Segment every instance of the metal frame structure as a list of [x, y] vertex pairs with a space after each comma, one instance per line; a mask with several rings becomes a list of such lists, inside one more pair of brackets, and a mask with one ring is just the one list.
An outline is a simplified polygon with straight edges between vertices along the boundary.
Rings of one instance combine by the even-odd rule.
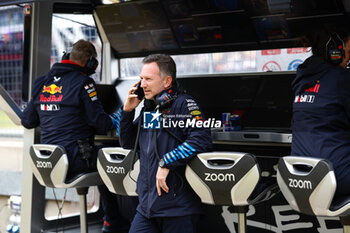
[[[24, 133], [23, 160], [22, 183], [22, 203], [21, 226], [21, 232], [28, 233], [41, 232], [42, 229], [52, 228], [56, 221], [47, 221], [44, 216], [45, 206], [45, 188], [39, 184], [37, 180], [34, 178], [29, 161], [29, 147], [38, 141], [39, 134], [37, 130], [25, 130]], [[43, 0], [32, 2], [32, 11], [30, 39], [29, 64], [29, 90], [31, 90], [32, 84], [36, 78], [46, 74], [50, 67], [51, 43], [51, 36], [53, 8], [54, 3], [65, 1], [59, 1]], [[75, 224], [79, 224], [79, 217], [77, 216], [69, 219], [68, 223]], [[81, 4], [85, 3], [89, 4], [91, 1], [83, 0], [75, 0], [68, 3], [73, 3]], [[29, 1], [8, 1], [7, 5], [12, 4], [24, 3]]]
[[[29, 87], [29, 91], [35, 78], [46, 73], [50, 66], [51, 40], [47, 38], [51, 38], [51, 20], [46, 20], [52, 18], [53, 5], [50, 1], [36, 2], [32, 3], [32, 19], [30, 45]], [[22, 190], [26, 190], [26, 192], [22, 192], [22, 213], [21, 232], [39, 232], [47, 223], [44, 217], [45, 199], [45, 188], [39, 184], [33, 175], [30, 166], [29, 156], [23, 156], [22, 186]], [[35, 143], [35, 134], [37, 134], [36, 130], [25, 130], [24, 135], [23, 155], [29, 154], [29, 147]]]
[[[50, 68], [52, 28], [52, 18], [54, 11], [54, 4], [60, 4], [69, 7], [69, 4], [78, 4], [91, 5], [91, 1], [87, 0], [72, 0], [68, 1], [60, 0], [40, 0], [36, 1], [30, 0], [25, 1], [13, 0], [1, 1], [0, 6], [4, 6], [24, 3], [31, 4], [31, 21], [29, 26], [30, 30], [26, 35], [28, 42], [25, 56], [28, 62], [29, 84], [26, 91], [29, 93], [28, 100], [31, 96], [32, 85], [36, 78], [46, 74]], [[39, 141], [40, 133], [37, 129], [28, 130], [24, 128], [23, 156], [22, 187], [21, 232], [26, 233], [33, 233], [40, 232], [54, 228], [59, 220], [47, 220], [45, 217], [45, 207], [46, 203], [45, 194], [45, 187], [41, 186], [38, 181], [34, 178], [30, 165], [29, 150], [30, 146]], [[102, 66], [104, 67], [103, 72], [103, 79], [101, 83], [111, 83], [111, 50], [106, 36], [102, 36], [103, 50]], [[79, 216], [65, 218], [65, 224], [70, 226], [79, 225]], [[88, 219], [94, 219], [99, 213], [88, 215]]]

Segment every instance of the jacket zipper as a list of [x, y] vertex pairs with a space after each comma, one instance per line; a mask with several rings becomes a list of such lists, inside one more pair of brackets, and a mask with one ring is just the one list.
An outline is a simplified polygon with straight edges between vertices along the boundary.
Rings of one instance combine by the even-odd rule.
[[147, 173], [148, 180], [147, 184], [148, 188], [147, 191], [148, 189], [147, 206], [147, 217], [150, 218], [150, 197], [151, 193], [150, 184], [151, 183], [150, 180], [150, 149], [151, 143], [149, 142], [152, 142], [152, 138], [153, 134], [151, 132], [151, 137], [149, 141], [148, 142], [147, 150], [146, 152], [148, 156], [147, 159], [147, 171], [148, 175]]

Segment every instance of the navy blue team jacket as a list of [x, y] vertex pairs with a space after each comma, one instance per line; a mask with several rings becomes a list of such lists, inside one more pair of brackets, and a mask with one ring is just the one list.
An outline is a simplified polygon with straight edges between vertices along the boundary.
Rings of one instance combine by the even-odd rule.
[[32, 98], [27, 107], [24, 111], [21, 119], [24, 127], [29, 128], [33, 128], [40, 125], [41, 133], [41, 143], [46, 144], [57, 144], [65, 147], [68, 155], [70, 167], [70, 172], [84, 170], [86, 165], [78, 156], [78, 147], [77, 140], [82, 139], [89, 138], [93, 139], [95, 133], [105, 133], [112, 127], [112, 121], [108, 114], [104, 112], [102, 105], [97, 96], [94, 80], [81, 72], [82, 68], [78, 65], [66, 63], [55, 63], [48, 74], [35, 80], [32, 90]]
[[[343, 68], [338, 67], [326, 62], [323, 58], [316, 56], [312, 56], [303, 63], [298, 68], [296, 77], [292, 83], [292, 87], [295, 95], [293, 106], [293, 113], [292, 130], [293, 134], [292, 145], [292, 155], [307, 156], [329, 159], [333, 164], [338, 181], [350, 176], [350, 75], [350, 71]], [[349, 183], [343, 185], [349, 186]], [[337, 182], [341, 186], [341, 182]]]
[[[138, 212], [147, 218], [158, 217], [171, 217], [191, 215], [202, 213], [200, 199], [194, 192], [189, 185], [184, 174], [187, 162], [198, 153], [205, 152], [212, 148], [212, 141], [210, 129], [206, 128], [186, 127], [182, 128], [178, 127], [172, 127], [168, 129], [184, 141], [182, 143], [163, 129], [148, 129], [142, 124], [139, 141], [140, 151], [140, 173], [137, 182], [137, 190], [139, 198]], [[197, 104], [192, 97], [181, 93], [174, 101], [168, 109], [161, 109], [163, 116], [178, 117], [184, 119], [188, 117], [198, 120], [203, 120], [203, 115]], [[120, 143], [125, 148], [133, 148], [135, 142], [138, 119], [133, 122], [135, 111], [129, 112], [122, 111], [120, 125]], [[164, 159], [170, 171], [166, 181], [169, 188], [168, 194], [162, 191], [162, 195], [158, 196], [156, 188], [156, 173], [158, 169], [158, 159], [155, 153], [155, 137], [157, 137], [157, 145], [160, 157]]]

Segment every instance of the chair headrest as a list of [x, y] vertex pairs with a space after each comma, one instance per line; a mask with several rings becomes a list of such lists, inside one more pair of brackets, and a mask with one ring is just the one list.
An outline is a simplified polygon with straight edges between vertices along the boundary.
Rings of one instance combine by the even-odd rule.
[[307, 157], [292, 156], [281, 157], [278, 164], [277, 181], [282, 193], [293, 209], [306, 214], [319, 215], [328, 215], [329, 207], [332, 201], [336, 188], [336, 181], [332, 165], [329, 161], [323, 159], [319, 159]]
[[186, 170], [186, 178], [193, 189], [204, 203], [220, 205], [248, 205], [249, 201], [249, 197], [253, 191], [260, 178], [260, 170], [256, 161], [255, 156], [247, 153], [235, 152], [211, 152], [209, 153], [202, 153], [198, 155], [188, 163]]
[[137, 196], [136, 189], [136, 183], [139, 173], [140, 166], [138, 158], [137, 160], [136, 158], [133, 169], [131, 171], [133, 159], [133, 151], [124, 149], [120, 147], [116, 147], [112, 148], [103, 148], [99, 150], [97, 164], [97, 168], [100, 175], [103, 181], [110, 191], [120, 195]]
[[35, 144], [30, 147], [31, 166], [34, 174], [37, 179], [41, 185], [49, 187], [57, 187], [64, 183], [68, 170], [68, 160], [65, 149], [62, 147], [57, 145], [39, 144]]

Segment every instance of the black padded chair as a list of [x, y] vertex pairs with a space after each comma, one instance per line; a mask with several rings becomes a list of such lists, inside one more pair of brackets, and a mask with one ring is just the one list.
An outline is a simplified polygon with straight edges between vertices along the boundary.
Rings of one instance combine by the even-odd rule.
[[100, 175], [105, 185], [108, 187], [109, 191], [120, 195], [137, 196], [136, 187], [140, 166], [138, 157], [134, 159], [132, 150], [127, 150], [120, 147], [113, 147], [109, 148], [103, 148], [99, 150], [97, 164], [97, 168]]
[[57, 145], [39, 144], [35, 144], [30, 147], [31, 167], [34, 175], [41, 185], [53, 188], [76, 188], [80, 202], [80, 221], [81, 233], [88, 233], [87, 216], [87, 211], [86, 196], [89, 186], [93, 186], [102, 184], [102, 181], [97, 171], [96, 172], [82, 173], [68, 180], [66, 179], [69, 165], [68, 162], [68, 158], [65, 149], [62, 147]]
[[332, 164], [328, 160], [315, 158], [294, 156], [281, 157], [278, 164], [277, 181], [281, 191], [291, 208], [301, 213], [319, 216], [340, 217], [340, 220], [343, 226], [344, 232], [350, 233], [350, 197], [336, 197], [334, 196], [337, 184]]
[[248, 153], [234, 152], [210, 152], [208, 153], [200, 153], [193, 159], [189, 163], [186, 168], [186, 178], [193, 189], [201, 199], [203, 203], [215, 205], [225, 205], [234, 206], [235, 210], [238, 214], [238, 232], [242, 233], [246, 232], [246, 214], [249, 205], [253, 205], [270, 199], [279, 192], [278, 186], [274, 178], [263, 184], [260, 182], [261, 176], [260, 168], [254, 155]]

